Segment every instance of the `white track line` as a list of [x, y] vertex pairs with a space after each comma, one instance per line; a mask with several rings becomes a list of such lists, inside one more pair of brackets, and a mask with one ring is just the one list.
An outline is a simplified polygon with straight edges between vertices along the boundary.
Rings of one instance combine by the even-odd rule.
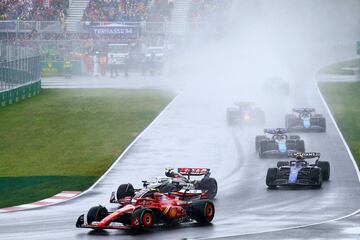
[[64, 191], [46, 199], [42, 199], [42, 200], [31, 203], [14, 206], [9, 207], [0, 209], [0, 213], [5, 213], [21, 211], [32, 209], [39, 208], [56, 204], [61, 203], [74, 198], [77, 195], [81, 193], [79, 192], [73, 191], [72, 193], [65, 191]]
[[351, 151], [342, 134], [332, 114], [330, 109], [323, 96], [319, 88], [318, 83], [316, 83], [316, 88], [324, 105], [335, 127], [338, 132], [343, 143], [353, 164], [358, 177], [359, 183], [360, 181], [360, 173], [355, 159]]

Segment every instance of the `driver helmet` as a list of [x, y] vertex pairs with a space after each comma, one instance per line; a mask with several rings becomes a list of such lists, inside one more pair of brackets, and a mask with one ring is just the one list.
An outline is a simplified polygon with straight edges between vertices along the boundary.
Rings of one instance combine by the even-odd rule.
[[303, 118], [309, 118], [310, 116], [310, 112], [309, 112], [305, 110], [306, 111], [304, 111], [299, 115]]
[[296, 160], [300, 160], [304, 159], [304, 154], [302, 153], [297, 153], [296, 158]]
[[284, 135], [280, 134], [276, 134], [275, 137], [276, 140], [283, 140], [284, 139]]
[[165, 170], [165, 174], [167, 177], [174, 178], [178, 178], [182, 177], [182, 175], [174, 170], [173, 168], [166, 168]]

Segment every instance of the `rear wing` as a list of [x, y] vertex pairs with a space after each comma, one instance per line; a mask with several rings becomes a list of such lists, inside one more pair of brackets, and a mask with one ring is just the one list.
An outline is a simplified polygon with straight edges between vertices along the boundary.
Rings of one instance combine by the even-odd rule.
[[210, 169], [208, 168], [178, 168], [178, 173], [183, 174], [181, 175], [196, 176], [201, 176], [205, 175], [206, 176], [210, 175]]
[[288, 155], [288, 157], [293, 158], [302, 157], [300, 158], [306, 159], [317, 158], [319, 159], [321, 154], [317, 152], [308, 152], [302, 153], [304, 152], [290, 152]]
[[301, 113], [306, 112], [311, 113], [315, 112], [315, 108], [293, 108], [292, 111], [296, 113]]
[[288, 130], [284, 128], [266, 128], [265, 130], [264, 128], [264, 133], [273, 134], [273, 135], [278, 134], [284, 134], [288, 132]]

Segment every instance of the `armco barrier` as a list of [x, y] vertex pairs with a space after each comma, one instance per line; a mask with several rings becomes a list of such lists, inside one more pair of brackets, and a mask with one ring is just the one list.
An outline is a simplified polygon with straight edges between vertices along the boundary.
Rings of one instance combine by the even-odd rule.
[[2, 91], [0, 91], [0, 107], [4, 107], [32, 97], [37, 95], [40, 93], [41, 89], [41, 80], [36, 80], [38, 81], [29, 82], [25, 84], [17, 86], [17, 87], [10, 89]]

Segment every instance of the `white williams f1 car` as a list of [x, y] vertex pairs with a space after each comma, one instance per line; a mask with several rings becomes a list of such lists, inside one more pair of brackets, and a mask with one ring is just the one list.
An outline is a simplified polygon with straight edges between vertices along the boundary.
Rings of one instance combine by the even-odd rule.
[[325, 132], [326, 130], [326, 119], [320, 114], [316, 114], [314, 108], [294, 108], [293, 111], [296, 114], [287, 114], [285, 118], [285, 125], [288, 130], [288, 131], [293, 132], [311, 132], [309, 131], [316, 132]]

